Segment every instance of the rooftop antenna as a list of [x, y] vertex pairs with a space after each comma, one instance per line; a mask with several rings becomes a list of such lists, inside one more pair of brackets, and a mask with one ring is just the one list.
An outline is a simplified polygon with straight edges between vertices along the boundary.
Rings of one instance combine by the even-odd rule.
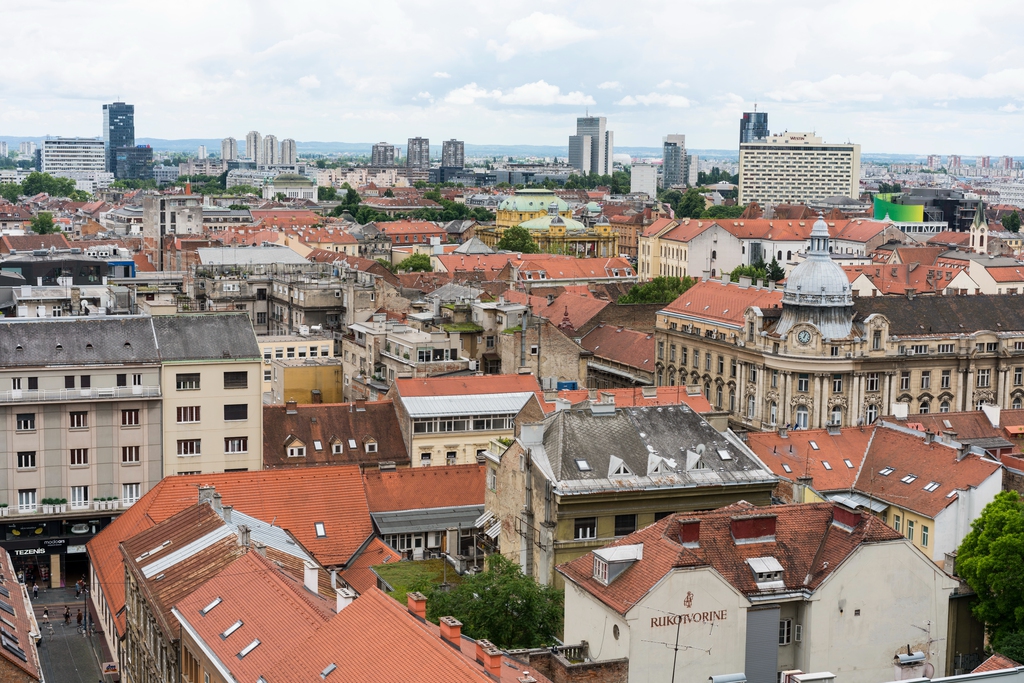
[[754, 107], [754, 111], [756, 114], [757, 110], [757, 103], [755, 100]]

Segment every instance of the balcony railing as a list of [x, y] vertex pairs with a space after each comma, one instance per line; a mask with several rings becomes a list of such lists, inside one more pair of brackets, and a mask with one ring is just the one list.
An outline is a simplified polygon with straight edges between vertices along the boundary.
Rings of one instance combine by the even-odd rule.
[[11, 390], [7, 391], [0, 391], [0, 403], [50, 402], [126, 399], [141, 398], [157, 398], [161, 396], [161, 390], [159, 386], [135, 386], [131, 387], [117, 387], [78, 389]]

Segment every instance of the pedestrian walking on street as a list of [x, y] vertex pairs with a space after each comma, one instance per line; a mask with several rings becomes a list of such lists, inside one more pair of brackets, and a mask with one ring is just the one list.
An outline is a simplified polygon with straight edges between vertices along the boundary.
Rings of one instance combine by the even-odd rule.
[[76, 599], [80, 597], [82, 584], [81, 580], [77, 581], [76, 582], [75, 586], [76, 594]]
[[37, 599], [38, 597], [39, 590], [38, 583], [34, 583], [33, 586], [33, 599]]
[[71, 614], [70, 609], [66, 606], [65, 605], [63, 616], [64, 614], [64, 621], [65, 625], [69, 625], [70, 624], [70, 620]]
[[48, 608], [49, 607], [44, 607], [43, 614], [43, 620], [45, 621], [49, 621]]
[[83, 619], [83, 615], [81, 610], [80, 608], [77, 612], [76, 619], [77, 624], [80, 628], [81, 627]]

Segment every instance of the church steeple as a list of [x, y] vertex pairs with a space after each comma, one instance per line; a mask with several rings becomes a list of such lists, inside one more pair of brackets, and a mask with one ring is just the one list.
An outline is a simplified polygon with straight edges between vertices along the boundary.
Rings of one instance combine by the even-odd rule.
[[987, 253], [988, 241], [988, 226], [984, 216], [985, 212], [983, 201], [979, 201], [970, 229], [972, 250], [976, 253], [982, 254]]

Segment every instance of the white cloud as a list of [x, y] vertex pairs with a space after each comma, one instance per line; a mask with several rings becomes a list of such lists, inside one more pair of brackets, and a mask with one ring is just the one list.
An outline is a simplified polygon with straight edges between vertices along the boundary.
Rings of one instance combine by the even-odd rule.
[[566, 18], [534, 11], [530, 16], [513, 21], [506, 26], [505, 33], [507, 40], [502, 43], [492, 39], [487, 42], [487, 51], [494, 52], [498, 61], [505, 61], [522, 52], [544, 52], [559, 49], [584, 40], [589, 40], [597, 36], [597, 31], [583, 28]]
[[433, 97], [430, 92], [426, 91], [420, 91], [414, 99], [425, 100], [433, 102]]
[[433, 78], [438, 78], [447, 79], [452, 77], [449, 73], [442, 71], [437, 71], [433, 73]]
[[494, 100], [504, 104], [520, 106], [581, 105], [596, 105], [594, 98], [579, 91], [575, 91], [563, 94], [558, 86], [541, 80], [522, 85], [504, 93], [500, 90], [488, 90], [481, 88], [475, 83], [471, 83], [449, 92], [444, 101], [452, 104], [472, 104], [478, 100]]
[[638, 104], [642, 104], [647, 106], [654, 105], [661, 105], [678, 108], [685, 108], [691, 106], [691, 101], [684, 96], [653, 92], [646, 95], [626, 96], [614, 104], [625, 106], [634, 106]]
[[1008, 103], [998, 108], [999, 111], [1011, 113], [1024, 110], [1024, 106], [1021, 106], [1010, 103]]
[[620, 90], [623, 86], [617, 81], [605, 81], [598, 85], [598, 88], [604, 90], [612, 89], [615, 90]]
[[311, 74], [311, 75], [304, 76], [298, 79], [298, 84], [303, 88], [308, 89], [319, 88], [321, 84], [317, 76]]
[[978, 78], [951, 72], [922, 75], [905, 70], [899, 70], [887, 75], [868, 72], [848, 75], [834, 74], [817, 81], [802, 80], [793, 82], [783, 88], [769, 91], [766, 96], [777, 101], [838, 103], [847, 102], [878, 102], [889, 100], [930, 102], [971, 98], [996, 98], [1009, 96], [1024, 96], [1024, 68], [1014, 68], [986, 74]]
[[656, 86], [657, 89], [662, 90], [674, 87], [679, 88], [684, 88], [688, 87], [686, 83], [676, 82], [669, 79], [664, 81], [660, 83]]

